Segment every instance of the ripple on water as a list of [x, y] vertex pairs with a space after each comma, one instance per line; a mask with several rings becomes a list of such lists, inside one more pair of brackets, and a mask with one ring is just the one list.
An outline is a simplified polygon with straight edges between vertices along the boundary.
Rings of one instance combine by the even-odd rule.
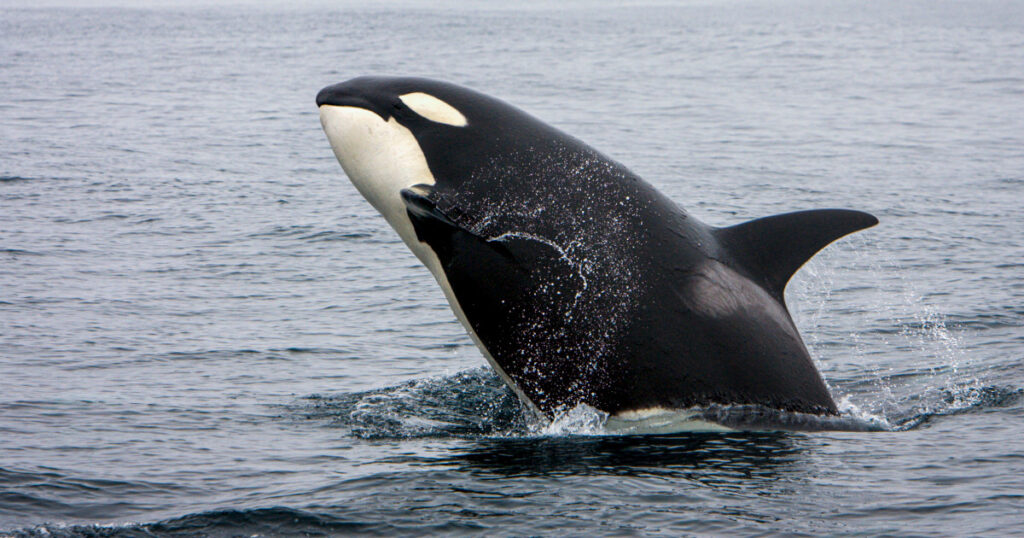
[[395, 386], [342, 395], [312, 395], [292, 406], [291, 412], [306, 419], [323, 421], [326, 426], [347, 429], [353, 436], [369, 439], [448, 438], [491, 436], [499, 437], [624, 436], [708, 431], [902, 431], [916, 428], [937, 418], [1011, 405], [1021, 399], [1024, 389], [969, 384], [935, 388], [907, 398], [898, 408], [879, 414], [852, 403], [848, 397], [840, 401], [841, 415], [830, 417], [787, 412], [756, 405], [716, 405], [662, 413], [631, 420], [615, 418], [585, 405], [561, 411], [551, 420], [535, 417], [490, 369], [482, 367], [459, 372], [455, 375], [414, 380]]

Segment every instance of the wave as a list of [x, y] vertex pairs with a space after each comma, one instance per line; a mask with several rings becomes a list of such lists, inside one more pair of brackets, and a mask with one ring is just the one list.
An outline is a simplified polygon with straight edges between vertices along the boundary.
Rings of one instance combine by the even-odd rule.
[[240, 510], [218, 510], [193, 514], [152, 523], [119, 525], [40, 525], [35, 527], [16, 530], [9, 535], [15, 538], [77, 538], [81, 537], [96, 538], [171, 536], [203, 536], [207, 537], [250, 536], [328, 536], [358, 532], [382, 533], [388, 530], [386, 525], [378, 523], [350, 521], [335, 516], [288, 508], [275, 507], [271, 508]]
[[515, 396], [495, 374], [484, 367], [459, 372], [450, 376], [416, 380], [389, 387], [354, 393], [328, 396], [314, 395], [306, 397], [302, 403], [292, 409], [307, 419], [324, 421], [328, 426], [346, 429], [354, 436], [367, 439], [512, 435], [527, 430], [527, 414]]
[[890, 429], [897, 431], [905, 431], [927, 426], [940, 418], [980, 412], [995, 408], [1009, 407], [1024, 399], [1024, 389], [1011, 387], [987, 386], [973, 383], [964, 385], [937, 388], [908, 398], [915, 403], [906, 410], [896, 410], [888, 420], [891, 425]]
[[279, 225], [254, 233], [248, 234], [248, 238], [261, 238], [294, 237], [302, 241], [313, 242], [348, 241], [374, 238], [375, 234], [368, 231], [355, 231], [319, 230], [312, 225], [291, 225], [285, 226]]
[[32, 181], [33, 178], [15, 175], [0, 175], [0, 183], [10, 183], [28, 181]]
[[432, 437], [614, 436], [726, 431], [903, 431], [919, 427], [941, 417], [1010, 405], [1024, 396], [1024, 389], [981, 385], [974, 383], [929, 389], [900, 399], [898, 407], [881, 399], [868, 405], [855, 405], [848, 396], [840, 399], [841, 415], [829, 417], [788, 412], [755, 405], [717, 405], [679, 410], [663, 410], [636, 417], [614, 417], [585, 405], [561, 411], [551, 420], [537, 417], [526, 408], [495, 374], [484, 366], [447, 376], [415, 380], [390, 387], [339, 395], [313, 395], [292, 406], [292, 412], [306, 419], [323, 421], [325, 426], [346, 429], [352, 436], [368, 439], [402, 439]]

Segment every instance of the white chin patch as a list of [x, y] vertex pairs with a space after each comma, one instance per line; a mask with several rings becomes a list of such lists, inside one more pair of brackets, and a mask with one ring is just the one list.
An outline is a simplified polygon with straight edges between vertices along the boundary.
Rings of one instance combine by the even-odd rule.
[[429, 169], [424, 154], [411, 131], [397, 122], [392, 116], [387, 122], [374, 112], [359, 107], [323, 105], [319, 107], [322, 126], [336, 156], [346, 174], [357, 189], [385, 218], [417, 255], [420, 246], [400, 195], [401, 190], [417, 184], [435, 185], [435, 180]]
[[467, 121], [463, 114], [455, 108], [444, 101], [430, 94], [419, 92], [415, 92], [402, 95], [398, 98], [408, 107], [422, 117], [431, 121], [458, 127], [466, 127]]

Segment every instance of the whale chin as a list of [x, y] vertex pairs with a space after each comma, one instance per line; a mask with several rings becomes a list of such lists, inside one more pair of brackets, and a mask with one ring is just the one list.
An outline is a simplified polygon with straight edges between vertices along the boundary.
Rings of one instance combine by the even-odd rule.
[[402, 190], [417, 184], [435, 184], [434, 180], [418, 142], [409, 129], [397, 122], [393, 117], [386, 120], [374, 111], [354, 106], [339, 106], [326, 104], [319, 107], [321, 123], [336, 157], [349, 179], [360, 193], [388, 222], [399, 234], [405, 243], [416, 252], [419, 245], [400, 194]]

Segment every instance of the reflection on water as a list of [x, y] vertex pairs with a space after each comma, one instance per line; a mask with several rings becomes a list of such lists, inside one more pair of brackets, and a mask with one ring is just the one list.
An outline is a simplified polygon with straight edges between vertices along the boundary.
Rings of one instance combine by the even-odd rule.
[[775, 475], [777, 468], [788, 465], [797, 460], [800, 450], [790, 433], [698, 433], [662, 436], [551, 437], [529, 438], [481, 438], [455, 451], [446, 463], [471, 472], [486, 473], [508, 477], [522, 477], [600, 475], [648, 476], [676, 477], [714, 485], [728, 484], [739, 478], [769, 478]]

